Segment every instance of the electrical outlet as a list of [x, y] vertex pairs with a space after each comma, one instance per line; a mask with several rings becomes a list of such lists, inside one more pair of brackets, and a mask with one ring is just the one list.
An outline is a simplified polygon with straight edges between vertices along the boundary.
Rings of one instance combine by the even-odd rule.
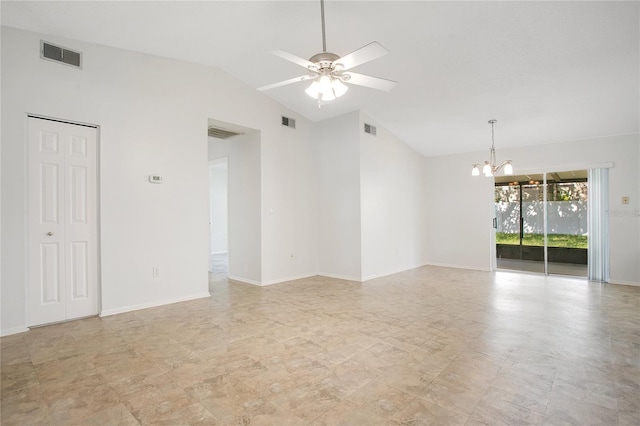
[[623, 196], [622, 199], [622, 204], [629, 204], [630, 202], [630, 198], [627, 196]]
[[152, 272], [153, 277], [156, 278], [154, 277], [159, 277], [160, 273], [160, 272], [158, 267], [153, 267]]

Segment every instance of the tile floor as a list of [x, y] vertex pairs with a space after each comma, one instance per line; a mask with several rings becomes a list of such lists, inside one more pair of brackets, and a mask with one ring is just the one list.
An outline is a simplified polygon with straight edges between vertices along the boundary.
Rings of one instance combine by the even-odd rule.
[[[544, 273], [544, 262], [498, 258], [497, 261], [497, 268], [504, 270], [513, 270], [525, 272]], [[588, 266], [584, 265], [548, 262], [548, 267], [549, 273], [555, 275], [564, 275], [587, 278], [588, 274]]]
[[228, 253], [217, 253], [215, 254], [211, 254], [209, 258], [209, 272], [215, 275], [222, 275], [226, 276], [228, 273]]
[[259, 425], [406, 425], [547, 424], [640, 425], [640, 288], [590, 283], [582, 279], [501, 272], [493, 273], [433, 267], [424, 267], [363, 283], [316, 277], [260, 288], [212, 276], [210, 298], [101, 318], [93, 318], [44, 327], [1, 339], [1, 425], [225, 424]]

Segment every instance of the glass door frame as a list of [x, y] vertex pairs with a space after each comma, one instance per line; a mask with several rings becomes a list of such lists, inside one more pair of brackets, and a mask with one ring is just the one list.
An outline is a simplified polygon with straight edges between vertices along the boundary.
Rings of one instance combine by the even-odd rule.
[[[542, 191], [542, 232], [543, 242], [542, 249], [543, 259], [542, 263], [543, 271], [531, 271], [529, 272], [542, 273], [546, 276], [551, 274], [549, 266], [549, 241], [548, 243], [549, 229], [549, 182], [548, 175], [553, 174], [569, 172], [578, 172], [587, 174], [588, 169], [580, 167], [573, 167], [569, 168], [554, 168], [550, 171], [546, 170], [541, 172], [520, 172], [517, 176], [524, 176], [537, 175], [542, 177], [542, 182], [536, 184]], [[523, 251], [524, 241], [525, 212], [523, 210], [523, 185], [527, 185], [525, 180], [518, 180], [518, 213], [519, 247], [518, 249], [520, 261], [524, 260]], [[494, 177], [492, 186], [493, 190], [492, 197], [494, 201], [494, 205], [492, 209], [493, 215], [493, 225], [491, 259], [492, 270], [498, 270], [497, 244], [496, 240], [497, 224], [497, 210], [495, 206], [495, 190], [496, 186], [500, 186]], [[567, 182], [581, 182], [583, 178], [579, 176], [574, 178], [565, 178]], [[565, 182], [565, 179], [555, 176], [561, 180], [554, 179], [552, 182], [561, 183]], [[584, 182], [588, 182], [588, 178], [584, 177]]]

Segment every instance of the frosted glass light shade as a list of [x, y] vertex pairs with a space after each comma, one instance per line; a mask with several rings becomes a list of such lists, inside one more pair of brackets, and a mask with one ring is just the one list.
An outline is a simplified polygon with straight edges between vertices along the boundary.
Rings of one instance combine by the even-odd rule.
[[348, 89], [348, 86], [344, 84], [341, 80], [337, 79], [334, 79], [332, 83], [332, 88], [336, 98], [340, 97], [346, 93]]
[[315, 99], [319, 98], [323, 101], [331, 101], [345, 94], [349, 87], [339, 80], [327, 75], [323, 75], [313, 81], [309, 87], [305, 91], [309, 96]]
[[474, 164], [472, 170], [472, 176], [478, 176], [480, 175], [480, 171], [478, 165], [476, 164]]
[[336, 99], [332, 89], [332, 82], [329, 76], [324, 75], [320, 78], [319, 83], [319, 90], [322, 95], [322, 101], [330, 101]]
[[491, 176], [492, 174], [492, 172], [491, 167], [489, 163], [485, 161], [482, 171], [485, 176]]
[[511, 163], [510, 161], [506, 163], [504, 167], [504, 174], [507, 175], [512, 175], [513, 173], [513, 168]]
[[315, 99], [317, 99], [320, 91], [320, 86], [318, 82], [314, 80], [312, 83], [305, 91], [309, 96]]

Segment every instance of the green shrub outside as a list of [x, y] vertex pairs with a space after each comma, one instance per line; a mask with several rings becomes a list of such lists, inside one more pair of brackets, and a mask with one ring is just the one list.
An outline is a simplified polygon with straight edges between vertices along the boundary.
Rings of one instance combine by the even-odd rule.
[[[547, 244], [550, 247], [555, 247], [578, 248], [587, 249], [588, 245], [588, 237], [580, 235], [552, 234], [547, 234], [548, 239]], [[519, 234], [506, 233], [496, 232], [496, 243], [499, 244], [520, 245]], [[523, 245], [532, 246], [544, 246], [544, 234], [525, 234], [523, 237]]]

